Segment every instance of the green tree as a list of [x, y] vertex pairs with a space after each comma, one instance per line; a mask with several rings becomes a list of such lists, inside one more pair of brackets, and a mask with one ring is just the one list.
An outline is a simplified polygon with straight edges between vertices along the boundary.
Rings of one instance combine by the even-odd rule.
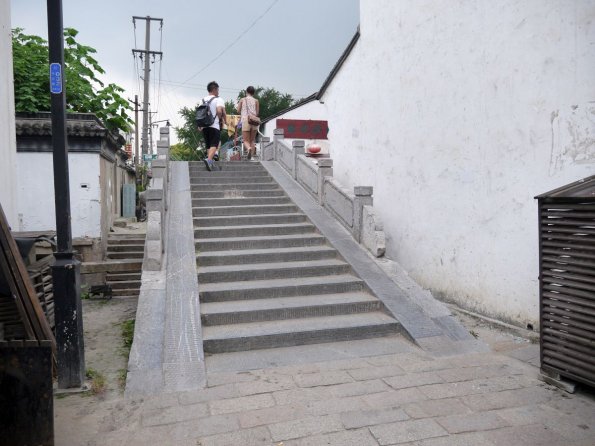
[[179, 146], [177, 154], [181, 156], [189, 156], [179, 160], [190, 161], [195, 159], [188, 154], [192, 153], [192, 154], [196, 153], [200, 160], [204, 157], [204, 151], [201, 153], [204, 148], [204, 139], [201, 131], [198, 130], [195, 123], [196, 108], [183, 107], [178, 113], [182, 118], [184, 123], [181, 127], [175, 127], [179, 143], [177, 144]]
[[198, 161], [204, 158], [204, 151], [199, 151], [195, 149], [190, 148], [182, 143], [178, 143], [172, 145], [170, 149], [170, 159], [177, 161]]
[[[69, 112], [95, 113], [109, 130], [129, 132], [132, 122], [127, 113], [132, 107], [121, 95], [125, 90], [113, 83], [105, 85], [98, 77], [106, 73], [93, 56], [97, 51], [93, 48], [76, 42], [77, 30], [68, 27], [64, 31], [65, 46], [64, 53], [64, 73], [67, 108]], [[17, 112], [28, 112], [49, 111], [51, 100], [49, 90], [49, 54], [47, 41], [38, 36], [24, 34], [22, 28], [15, 28], [12, 33], [14, 76], [15, 108]]]

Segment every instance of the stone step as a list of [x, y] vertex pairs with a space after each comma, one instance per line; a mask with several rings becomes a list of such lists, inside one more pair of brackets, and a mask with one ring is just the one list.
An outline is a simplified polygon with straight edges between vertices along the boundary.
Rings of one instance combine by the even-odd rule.
[[127, 273], [118, 273], [108, 272], [106, 275], [106, 282], [132, 281], [140, 281], [141, 279], [142, 273], [139, 269], [139, 272]]
[[242, 184], [242, 185], [254, 183], [256, 184], [274, 182], [271, 176], [263, 177], [258, 177], [244, 176], [241, 171], [234, 175], [228, 171], [225, 175], [217, 175], [194, 177], [190, 177], [190, 185], [202, 185], [206, 184], [210, 185], [231, 184], [237, 185]]
[[278, 197], [287, 195], [281, 188], [275, 188], [277, 189], [262, 190], [254, 189], [256, 190], [248, 189], [210, 190], [204, 190], [193, 192], [191, 194], [192, 199], [213, 198], [242, 198], [265, 197]]
[[191, 184], [191, 193], [198, 193], [204, 191], [224, 191], [227, 193], [234, 193], [235, 191], [250, 190], [278, 190], [280, 186], [275, 182], [261, 182], [238, 184], [232, 182], [217, 184], [216, 188], [206, 183], [196, 184]]
[[200, 298], [201, 302], [218, 302], [234, 300], [303, 296], [321, 294], [332, 294], [357, 291], [363, 291], [364, 283], [361, 279], [349, 274], [342, 275], [305, 277], [291, 279], [253, 280], [246, 281], [215, 283], [199, 283]]
[[382, 305], [380, 301], [369, 293], [348, 293], [291, 297], [249, 300], [205, 303], [201, 304], [201, 318], [204, 325], [216, 325], [233, 324], [312, 317], [318, 317], [362, 313], [382, 310]]
[[326, 243], [325, 237], [315, 233], [310, 234], [302, 234], [271, 236], [261, 236], [208, 239], [195, 239], [195, 246], [199, 252], [231, 250], [262, 249], [270, 249], [294, 247], [319, 246]]
[[113, 252], [120, 252], [124, 251], [135, 252], [140, 252], [144, 251], [144, 244], [122, 244], [112, 245], [108, 244], [107, 251], [108, 253]]
[[217, 353], [283, 347], [328, 342], [343, 341], [391, 335], [399, 331], [400, 325], [395, 319], [381, 312], [373, 312], [360, 314], [294, 319], [279, 321], [259, 322], [229, 325], [207, 326], [203, 327], [203, 343], [205, 353]]
[[264, 197], [242, 198], [244, 197], [236, 198], [206, 198], [192, 199], [192, 207], [207, 207], [236, 206], [255, 205], [278, 204], [283, 204], [290, 203], [290, 199], [284, 195], [280, 197]]
[[109, 238], [107, 241], [107, 246], [133, 245], [144, 245], [145, 243], [145, 239], [144, 237], [142, 238], [129, 238], [115, 239]]
[[211, 238], [215, 238], [263, 236], [270, 236], [311, 233], [315, 231], [315, 226], [307, 222], [301, 223], [269, 224], [258, 225], [238, 226], [224, 226], [199, 228], [194, 230], [195, 238], [202, 239]]
[[140, 238], [144, 239], [146, 234], [143, 232], [111, 232], [107, 235], [108, 239], [117, 239], [136, 238]]
[[115, 260], [108, 260], [96, 262], [83, 262], [81, 265], [81, 273], [84, 274], [107, 273], [111, 274], [124, 272], [128, 273], [141, 271], [142, 267], [142, 259], [131, 259]]
[[255, 169], [247, 169], [229, 170], [225, 169], [225, 165], [222, 170], [216, 171], [211, 171], [195, 169], [190, 170], [190, 179], [203, 178], [211, 178], [221, 176], [229, 176], [234, 173], [239, 173], [243, 177], [270, 177], [270, 176], [267, 170], [263, 168]]
[[237, 265], [261, 263], [283, 262], [313, 260], [328, 259], [336, 258], [337, 254], [336, 250], [331, 247], [323, 245], [323, 246], [300, 247], [292, 248], [239, 250], [231, 251], [219, 251], [200, 253], [197, 256], [197, 266], [203, 266], [226, 265]]
[[134, 251], [116, 252], [112, 252], [108, 251], [106, 255], [108, 259], [142, 259], [144, 256], [144, 251]]
[[140, 288], [134, 288], [132, 289], [113, 289], [112, 295], [115, 297], [138, 297], [140, 293]]
[[197, 217], [193, 218], [194, 226], [201, 229], [206, 227], [221, 226], [243, 226], [267, 224], [272, 224], [295, 223], [305, 222], [306, 218], [305, 214], [297, 213], [284, 213], [282, 214], [248, 215], [230, 216]]
[[289, 279], [318, 276], [338, 275], [350, 273], [351, 269], [350, 265], [339, 259], [325, 259], [321, 260], [254, 264], [236, 265], [226, 265], [206, 266], [198, 268], [198, 279], [200, 284], [256, 280]]
[[210, 216], [235, 215], [250, 215], [269, 214], [290, 213], [294, 213], [298, 212], [298, 208], [293, 204], [280, 204], [278, 205], [257, 205], [235, 206], [207, 207], [193, 207], [192, 211], [193, 213], [193, 217]]
[[139, 280], [130, 280], [128, 281], [106, 281], [106, 285], [107, 284], [111, 286], [113, 290], [120, 289], [140, 289], [141, 285], [141, 281]]

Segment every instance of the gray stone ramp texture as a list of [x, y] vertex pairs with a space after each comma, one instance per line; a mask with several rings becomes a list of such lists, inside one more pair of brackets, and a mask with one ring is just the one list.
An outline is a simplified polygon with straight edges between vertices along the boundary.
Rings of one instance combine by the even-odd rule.
[[171, 177], [169, 191], [169, 208], [167, 213], [164, 262], [166, 267], [160, 271], [143, 271], [141, 289], [137, 311], [134, 338], [129, 360], [126, 393], [128, 397], [198, 389], [206, 385], [206, 378], [200, 318], [200, 308], [196, 270], [188, 166], [187, 162], [175, 162], [171, 165]]
[[200, 295], [204, 353], [224, 353], [393, 336], [401, 330], [401, 325], [386, 309], [383, 303], [370, 293], [363, 282], [327, 239], [258, 162], [220, 162], [221, 170], [209, 172], [202, 163], [189, 163], [197, 270]]
[[482, 342], [477, 340], [447, 311], [443, 311], [444, 306], [425, 301], [423, 306], [419, 304], [406, 292], [397, 285], [371, 258], [368, 254], [334, 218], [309, 195], [277, 162], [267, 161], [262, 164], [298, 208], [307, 215], [308, 219], [338, 252], [341, 258], [348, 262], [356, 275], [365, 283], [365, 288], [378, 297], [390, 314], [396, 318], [409, 338], [422, 348], [436, 354], [448, 355], [475, 352], [485, 352], [489, 348]]

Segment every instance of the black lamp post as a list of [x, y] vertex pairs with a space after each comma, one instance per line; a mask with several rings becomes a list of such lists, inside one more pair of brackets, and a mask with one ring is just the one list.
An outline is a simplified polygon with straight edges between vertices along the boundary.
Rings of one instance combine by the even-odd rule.
[[66, 106], [64, 84], [64, 48], [62, 0], [47, 0], [51, 106], [52, 135], [57, 247], [55, 254], [55, 262], [52, 268], [53, 287], [55, 306], [55, 317], [57, 356], [58, 388], [82, 387], [85, 375], [82, 311], [80, 295], [80, 263], [73, 257], [72, 242], [67, 138], [66, 121]]

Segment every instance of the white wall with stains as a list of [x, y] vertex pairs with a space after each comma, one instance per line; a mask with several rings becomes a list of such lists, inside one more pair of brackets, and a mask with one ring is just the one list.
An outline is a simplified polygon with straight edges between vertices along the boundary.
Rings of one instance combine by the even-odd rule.
[[439, 295], [478, 312], [521, 324], [538, 322], [538, 297], [537, 208], [533, 196], [595, 173], [595, 2], [588, 0], [532, 0], [518, 1], [464, 0], [361, 0], [361, 38], [323, 97], [328, 113], [335, 177], [346, 186], [374, 185], [374, 207], [384, 221], [387, 238], [387, 255], [399, 261], [417, 281]]
[[[18, 207], [19, 231], [42, 231], [55, 229], [55, 213], [52, 152], [19, 152], [17, 158], [18, 169], [17, 174], [19, 179], [18, 188]], [[69, 153], [69, 164], [72, 236], [96, 238], [101, 236], [101, 206], [100, 199], [101, 195], [99, 178], [100, 168], [100, 156], [96, 153]]]
[[16, 229], [18, 221], [17, 217], [16, 192], [16, 147], [14, 101], [11, 27], [10, 18], [10, 0], [0, 0], [0, 54], [3, 60], [0, 66], [0, 191], [0, 202], [10, 226]]

